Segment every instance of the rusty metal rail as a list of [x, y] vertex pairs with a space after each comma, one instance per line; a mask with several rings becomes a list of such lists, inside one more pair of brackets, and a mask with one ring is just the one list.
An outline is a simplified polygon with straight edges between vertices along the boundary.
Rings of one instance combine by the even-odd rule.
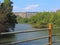
[[54, 27], [53, 30], [60, 29], [60, 27]]
[[58, 41], [52, 42], [52, 44], [56, 43], [60, 43], [60, 40], [56, 40]]
[[12, 32], [8, 32], [0, 33], [0, 35], [10, 34], [14, 34], [25, 33], [33, 32], [44, 31], [48, 31], [48, 28], [43, 28], [45, 29], [40, 29], [28, 30], [20, 31]]
[[[0, 35], [10, 34], [14, 34], [25, 33], [33, 32], [44, 31], [48, 31], [49, 29], [50, 28], [46, 28], [42, 29], [38, 29], [28, 30], [20, 31], [12, 32], [8, 32], [0, 33]], [[60, 28], [60, 27], [55, 27], [57, 28], [53, 28], [53, 29]]]
[[[28, 42], [36, 40], [48, 38], [50, 36], [41, 36], [43, 37], [39, 37], [31, 39], [20, 41], [19, 41], [8, 43], [5, 42], [4, 44], [9, 44], [7, 45], [12, 44], [16, 44], [21, 43]], [[2, 42], [1, 44], [3, 44]]]
[[54, 36], [60, 36], [59, 34], [54, 34], [56, 35], [51, 35]]

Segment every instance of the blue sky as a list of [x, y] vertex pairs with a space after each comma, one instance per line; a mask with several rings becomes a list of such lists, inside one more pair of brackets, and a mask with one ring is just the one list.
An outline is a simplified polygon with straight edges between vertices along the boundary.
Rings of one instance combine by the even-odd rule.
[[[59, 9], [60, 9], [60, 0], [10, 0], [14, 2], [13, 7], [14, 5], [13, 10], [15, 12], [36, 12], [49, 11], [55, 11]], [[1, 0], [1, 1], [2, 1], [3, 0]]]

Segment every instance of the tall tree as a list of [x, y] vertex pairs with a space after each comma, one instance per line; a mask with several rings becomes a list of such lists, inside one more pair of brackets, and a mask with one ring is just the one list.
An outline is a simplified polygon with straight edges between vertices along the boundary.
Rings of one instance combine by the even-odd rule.
[[14, 30], [15, 24], [17, 23], [16, 18], [16, 16], [12, 13], [13, 5], [12, 7], [12, 2], [9, 0], [5, 0], [3, 1], [5, 2], [1, 3], [0, 8], [0, 32], [8, 31], [9, 29], [10, 28]]

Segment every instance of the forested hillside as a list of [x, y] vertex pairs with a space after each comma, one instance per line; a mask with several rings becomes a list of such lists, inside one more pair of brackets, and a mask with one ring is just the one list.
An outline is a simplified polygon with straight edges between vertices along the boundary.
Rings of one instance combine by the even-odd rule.
[[47, 27], [42, 25], [49, 25], [47, 24], [52, 23], [55, 27], [60, 26], [60, 10], [55, 11], [57, 12], [39, 12], [35, 15], [37, 16], [33, 16], [30, 18], [25, 19], [27, 18], [20, 18], [22, 17], [18, 18], [18, 22], [20, 23], [25, 22], [23, 23], [28, 23], [34, 25], [32, 26], [38, 28], [43, 27]]

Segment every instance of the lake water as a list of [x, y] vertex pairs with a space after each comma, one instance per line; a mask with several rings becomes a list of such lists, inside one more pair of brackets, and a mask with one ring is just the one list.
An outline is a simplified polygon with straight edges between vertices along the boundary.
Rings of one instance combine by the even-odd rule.
[[[12, 42], [25, 40], [35, 38], [43, 36], [48, 36], [48, 31], [38, 31], [40, 32], [36, 32], [24, 33], [16, 34], [12, 36], [8, 36], [1, 38], [0, 39], [0, 43], [4, 42]], [[13, 45], [42, 45], [48, 43], [48, 38], [44, 38], [46, 39], [41, 39], [28, 42], [16, 44]], [[34, 29], [36, 28], [32, 28], [32, 26], [28, 24], [16, 24], [15, 29], [15, 31], [19, 31], [28, 30]], [[60, 40], [60, 36], [51, 37], [53, 38], [53, 41]], [[54, 32], [53, 30], [53, 34], [60, 34], [60, 31], [59, 30], [55, 30]], [[60, 45], [60, 43], [55, 43], [52, 45]], [[1, 45], [2, 44], [0, 44], [0, 45]]]

